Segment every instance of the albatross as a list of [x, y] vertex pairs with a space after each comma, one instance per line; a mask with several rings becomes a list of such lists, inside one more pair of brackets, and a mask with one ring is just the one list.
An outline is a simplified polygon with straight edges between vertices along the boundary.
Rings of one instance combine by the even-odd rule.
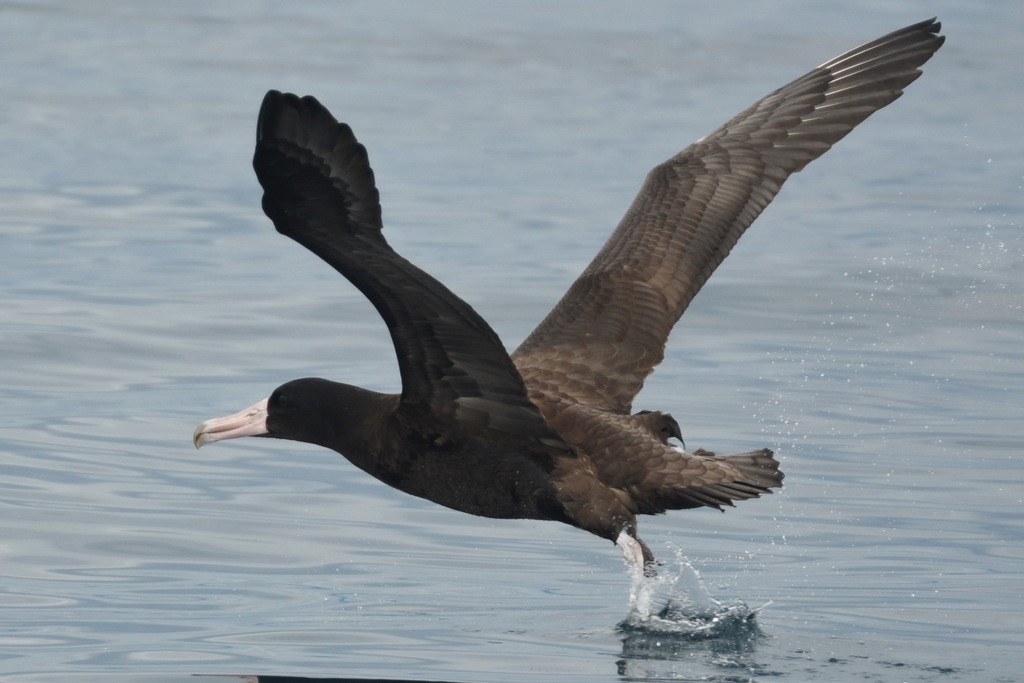
[[393, 250], [383, 236], [380, 199], [365, 147], [314, 98], [268, 91], [258, 116], [254, 169], [264, 191], [262, 208], [279, 232], [302, 244], [349, 280], [374, 305], [389, 329], [400, 369], [401, 393], [382, 393], [319, 378], [291, 380], [254, 405], [230, 416], [205, 420], [194, 431], [195, 447], [245, 435], [304, 441], [337, 451], [357, 467], [390, 486], [456, 510], [485, 517], [554, 520], [615, 542], [633, 571], [650, 571], [655, 557], [638, 535], [636, 516], [697, 507], [723, 508], [781, 487], [784, 473], [768, 448], [732, 455], [685, 449], [677, 421], [665, 411], [633, 411], [633, 400], [663, 355], [669, 333], [699, 290], [791, 174], [803, 169], [873, 113], [899, 98], [944, 40], [934, 18], [896, 31], [830, 60], [765, 97], [652, 170], [610, 238], [549, 314], [511, 355], [482, 316], [442, 284]]

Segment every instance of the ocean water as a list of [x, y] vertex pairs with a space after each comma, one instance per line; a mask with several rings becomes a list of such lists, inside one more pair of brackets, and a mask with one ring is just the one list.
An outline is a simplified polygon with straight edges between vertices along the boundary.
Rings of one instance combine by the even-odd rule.
[[[1024, 677], [1024, 469], [1019, 442], [1024, 416], [1024, 216], [1021, 125], [1024, 17], [1012, 3], [868, 2], [845, 6], [791, 0], [709, 8], [695, 3], [312, 3], [0, 2], [0, 212], [0, 412], [0, 680], [13, 681], [201, 680], [212, 675], [418, 681], [815, 680], [854, 681], [1014, 681]], [[398, 375], [386, 330], [368, 303], [324, 264], [272, 230], [250, 166], [256, 111], [269, 87], [316, 95], [366, 143], [380, 185], [388, 241], [473, 304], [513, 349], [552, 305], [613, 229], [648, 169], [772, 89], [856, 44], [938, 13], [948, 41], [904, 96], [791, 181], [695, 300], [636, 406], [673, 412], [690, 446], [733, 452], [767, 445], [777, 451], [787, 475], [783, 491], [727, 511], [686, 511], [641, 520], [641, 533], [664, 563], [658, 581], [634, 587], [615, 547], [558, 524], [470, 518], [387, 489], [327, 451], [299, 444], [242, 440], [195, 451], [189, 439], [197, 421], [243, 408], [294, 376], [318, 375], [382, 390], [398, 389]]]

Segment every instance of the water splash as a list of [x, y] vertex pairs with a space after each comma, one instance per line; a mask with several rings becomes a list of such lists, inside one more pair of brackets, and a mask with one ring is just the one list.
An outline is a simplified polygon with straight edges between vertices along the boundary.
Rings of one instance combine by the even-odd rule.
[[770, 602], [753, 608], [740, 600], [725, 602], [716, 599], [702, 582], [698, 572], [682, 554], [677, 550], [675, 564], [678, 568], [673, 572], [667, 567], [661, 567], [657, 575], [647, 577], [641, 572], [632, 572], [629, 615], [618, 625], [618, 630], [623, 634], [670, 636], [692, 640], [724, 638], [755, 639], [761, 635], [755, 616]]

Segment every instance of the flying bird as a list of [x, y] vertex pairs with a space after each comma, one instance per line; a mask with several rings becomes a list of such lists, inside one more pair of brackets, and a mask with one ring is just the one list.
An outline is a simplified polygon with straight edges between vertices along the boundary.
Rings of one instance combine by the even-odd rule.
[[379, 195], [365, 147], [314, 98], [268, 91], [259, 113], [254, 168], [264, 191], [262, 207], [279, 232], [299, 242], [347, 278], [369, 299], [387, 324], [397, 354], [402, 393], [386, 394], [318, 378], [296, 379], [279, 387], [267, 398], [235, 414], [202, 422], [193, 433], [195, 446], [247, 435], [307, 442], [335, 450], [359, 468], [392, 487], [466, 513], [494, 518], [523, 518], [560, 521], [617, 543], [633, 571], [650, 570], [654, 557], [637, 533], [637, 516], [695, 507], [723, 508], [781, 487], [783, 475], [770, 449], [730, 455], [685, 450], [677, 421], [665, 411], [633, 411], [634, 398], [662, 357], [670, 331], [704, 283], [790, 176], [821, 155], [870, 115], [898, 98], [944, 41], [934, 18], [899, 30], [840, 55], [763, 98], [653, 170], [607, 242], [549, 314], [511, 355], [477, 312], [438, 281], [392, 250], [383, 234]]

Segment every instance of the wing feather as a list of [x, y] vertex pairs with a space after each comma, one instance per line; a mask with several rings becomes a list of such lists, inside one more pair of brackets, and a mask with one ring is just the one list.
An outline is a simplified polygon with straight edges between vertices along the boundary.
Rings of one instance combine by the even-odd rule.
[[556, 306], [512, 355], [534, 398], [559, 397], [617, 412], [627, 412], [647, 376], [662, 359], [669, 332], [691, 301], [751, 223], [771, 201], [789, 176], [823, 153], [874, 112], [895, 100], [921, 74], [919, 68], [941, 46], [940, 23], [931, 19], [881, 37], [833, 59], [765, 97], [649, 173], [639, 193], [612, 236]]
[[523, 381], [496, 334], [472, 308], [435, 279], [393, 251], [383, 236], [379, 197], [366, 152], [347, 125], [338, 122], [316, 99], [271, 91], [265, 97], [259, 116], [254, 168], [264, 190], [263, 209], [278, 231], [305, 246], [353, 283], [377, 309], [387, 325], [396, 349], [402, 382], [402, 402], [427, 408], [433, 416], [477, 427], [560, 441], [527, 396]]

